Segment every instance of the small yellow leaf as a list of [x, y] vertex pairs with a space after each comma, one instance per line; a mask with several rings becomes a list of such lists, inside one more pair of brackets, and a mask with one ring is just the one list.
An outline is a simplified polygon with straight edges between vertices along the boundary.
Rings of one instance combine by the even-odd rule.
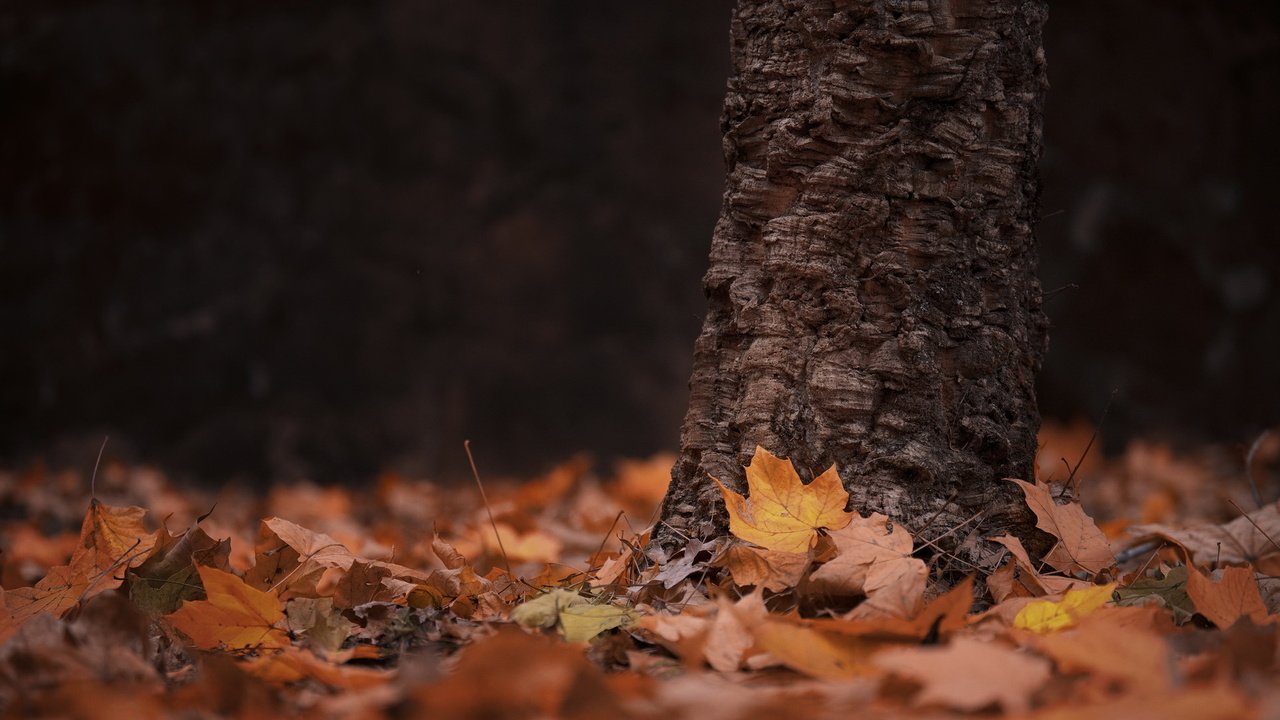
[[563, 637], [570, 642], [584, 642], [609, 629], [631, 625], [640, 617], [637, 612], [629, 608], [605, 604], [594, 604], [574, 591], [558, 588], [543, 594], [516, 607], [511, 613], [511, 619], [524, 627], [545, 629], [559, 625]]
[[641, 616], [633, 609], [611, 605], [580, 604], [560, 610], [560, 623], [563, 636], [568, 642], [586, 642], [603, 632], [614, 628], [631, 626]]
[[1014, 622], [1015, 627], [1041, 633], [1047, 633], [1073, 626], [1081, 618], [1100, 608], [1110, 600], [1115, 587], [1114, 583], [1066, 592], [1062, 600], [1057, 602], [1045, 600], [1032, 602], [1023, 607], [1016, 616]]
[[511, 613], [511, 619], [524, 627], [546, 629], [555, 625], [563, 609], [586, 602], [578, 593], [560, 588], [556, 588], [524, 603], [515, 608]]
[[791, 463], [758, 446], [751, 462], [746, 469], [748, 496], [744, 497], [724, 486], [718, 479], [712, 478], [720, 488], [730, 516], [730, 531], [734, 536], [771, 550], [796, 553], [807, 553], [818, 528], [839, 529], [848, 524], [854, 515], [844, 510], [849, 498], [833, 465], [807, 485], [803, 484]]

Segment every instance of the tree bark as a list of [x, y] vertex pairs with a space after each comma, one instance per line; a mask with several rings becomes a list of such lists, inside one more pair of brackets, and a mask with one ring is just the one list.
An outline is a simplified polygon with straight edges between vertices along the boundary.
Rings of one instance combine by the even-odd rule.
[[1047, 341], [1034, 244], [1045, 71], [1041, 34], [1047, 6], [1040, 0], [740, 0], [732, 19], [732, 71], [722, 119], [728, 183], [704, 281], [709, 308], [696, 348], [681, 449], [654, 540], [667, 552], [690, 537], [713, 537], [727, 528], [723, 503], [708, 474], [743, 492], [743, 471], [757, 444], [792, 459], [806, 481], [835, 462], [851, 496], [849, 509], [883, 512], [944, 552], [979, 557], [979, 536], [1011, 532], [1030, 541], [1034, 525], [1020, 492], [1005, 477], [1030, 478], [1039, 420], [1033, 385]]

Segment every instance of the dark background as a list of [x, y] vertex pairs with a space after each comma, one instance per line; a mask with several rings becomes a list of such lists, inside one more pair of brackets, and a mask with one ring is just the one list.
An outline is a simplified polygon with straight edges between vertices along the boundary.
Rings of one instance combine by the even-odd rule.
[[[704, 310], [700, 280], [722, 189], [718, 118], [728, 63], [729, 2], [410, 2], [104, 2], [0, 2], [0, 464], [89, 462], [108, 431], [117, 455], [161, 464], [178, 477], [358, 481], [385, 467], [448, 477], [465, 468], [460, 441], [470, 436], [487, 471], [529, 474], [576, 451], [635, 456], [676, 447], [694, 338]], [[1096, 417], [1117, 389], [1104, 434], [1112, 448], [1134, 434], [1241, 443], [1280, 419], [1280, 245], [1275, 239], [1280, 71], [1280, 3], [1137, 0], [1124, 3], [1054, 2], [1046, 38], [1051, 80], [1043, 163], [1042, 280], [1047, 291], [1074, 282], [1046, 302], [1054, 328], [1040, 398], [1048, 418]]]

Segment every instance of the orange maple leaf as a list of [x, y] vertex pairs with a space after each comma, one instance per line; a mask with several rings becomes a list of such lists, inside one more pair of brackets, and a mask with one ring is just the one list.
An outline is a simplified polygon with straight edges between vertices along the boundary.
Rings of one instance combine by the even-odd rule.
[[280, 648], [289, 645], [287, 633], [279, 626], [284, 616], [279, 598], [274, 594], [253, 589], [236, 575], [205, 566], [196, 566], [207, 595], [207, 600], [187, 602], [165, 618], [190, 638], [197, 647], [204, 649], [223, 647], [230, 649], [259, 648]]
[[79, 541], [68, 565], [54, 566], [34, 587], [14, 589], [8, 593], [5, 602], [10, 614], [8, 624], [16, 627], [38, 613], [44, 612], [60, 617], [82, 600], [120, 585], [125, 569], [143, 562], [156, 540], [143, 526], [144, 509], [137, 507], [118, 508], [102, 503], [95, 498], [91, 502], [82, 524]]
[[748, 496], [744, 497], [728, 488], [716, 478], [712, 478], [720, 488], [730, 516], [730, 532], [737, 537], [771, 550], [798, 553], [807, 552], [819, 528], [838, 529], [848, 525], [854, 515], [844, 510], [849, 498], [833, 465], [807, 485], [803, 484], [791, 463], [770, 453], [762, 447], [757, 447], [751, 463], [746, 468]]

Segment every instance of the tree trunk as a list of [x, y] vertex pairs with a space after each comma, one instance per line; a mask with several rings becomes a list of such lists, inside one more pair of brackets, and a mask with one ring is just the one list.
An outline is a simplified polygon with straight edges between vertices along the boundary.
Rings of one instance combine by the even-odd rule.
[[1009, 532], [1031, 540], [1034, 526], [1020, 492], [1005, 477], [1030, 478], [1039, 420], [1033, 385], [1047, 340], [1034, 244], [1045, 71], [1041, 34], [1047, 6], [1040, 0], [740, 0], [732, 21], [732, 71], [722, 121], [728, 182], [704, 283], [710, 305], [697, 346], [681, 449], [655, 538], [667, 552], [688, 537], [723, 534], [727, 515], [710, 475], [743, 492], [743, 469], [757, 445], [791, 458], [806, 481], [835, 462], [851, 496], [850, 509], [883, 512], [948, 553], [980, 556], [977, 536]]

